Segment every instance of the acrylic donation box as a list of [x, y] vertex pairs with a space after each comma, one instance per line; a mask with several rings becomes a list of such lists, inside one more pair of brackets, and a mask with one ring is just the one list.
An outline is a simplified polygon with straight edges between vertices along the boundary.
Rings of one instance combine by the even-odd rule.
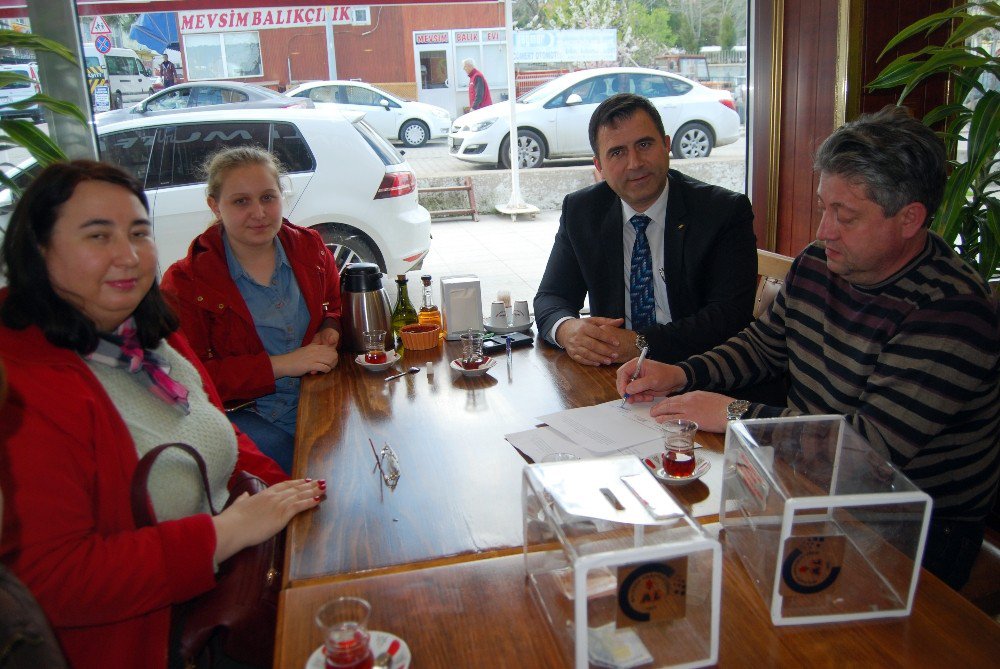
[[721, 582], [721, 547], [680, 507], [635, 455], [526, 465], [523, 476], [524, 550], [527, 585], [566, 657], [578, 667], [700, 667], [717, 663]]
[[724, 542], [735, 551], [763, 597], [775, 626], [905, 616], [911, 612], [932, 505], [929, 497], [878, 453], [841, 416], [811, 416], [796, 418], [731, 421], [727, 427], [721, 520]]

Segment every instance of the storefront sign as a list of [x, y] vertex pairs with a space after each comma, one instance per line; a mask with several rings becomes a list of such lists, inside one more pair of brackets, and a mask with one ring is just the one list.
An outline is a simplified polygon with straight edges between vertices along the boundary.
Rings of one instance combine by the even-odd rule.
[[449, 41], [449, 32], [434, 32], [432, 33], [415, 33], [414, 36], [416, 44], [447, 44]]
[[182, 34], [225, 32], [229, 31], [270, 29], [322, 25], [326, 23], [326, 9], [331, 12], [332, 24], [337, 25], [351, 24], [350, 10], [351, 6], [309, 6], [305, 7], [182, 11], [177, 13]]
[[613, 62], [617, 60], [617, 35], [615, 29], [580, 29], [578, 30], [539, 30], [514, 32], [514, 62]]

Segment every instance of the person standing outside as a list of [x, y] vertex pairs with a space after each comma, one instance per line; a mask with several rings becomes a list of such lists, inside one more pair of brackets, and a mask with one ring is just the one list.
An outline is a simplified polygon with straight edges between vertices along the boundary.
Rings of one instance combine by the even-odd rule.
[[489, 88], [484, 75], [476, 68], [473, 60], [468, 58], [463, 61], [463, 68], [469, 77], [470, 81], [469, 86], [469, 100], [470, 110], [476, 110], [493, 104]]
[[176, 84], [176, 67], [169, 59], [168, 53], [164, 52], [163, 55], [163, 60], [160, 67], [160, 74], [162, 78], [164, 88], [170, 87]]
[[[836, 130], [818, 150], [813, 165], [819, 176], [817, 199], [821, 216], [816, 240], [798, 256], [771, 308], [749, 327], [715, 348], [673, 366], [647, 361], [635, 382], [636, 359], [620, 367], [617, 378], [618, 392], [631, 394], [629, 401], [650, 401], [654, 395], [673, 395], [652, 406], [650, 414], [658, 420], [688, 418], [708, 432], [724, 432], [729, 419], [841, 414], [872, 446], [933, 498], [934, 506], [922, 565], [957, 590], [963, 587], [982, 542], [987, 514], [994, 504], [1000, 479], [1000, 328], [997, 300], [985, 283], [929, 225], [945, 190], [947, 158], [941, 138], [902, 107], [890, 106], [875, 114], [862, 116]], [[790, 383], [785, 406], [740, 402], [722, 393], [786, 373]]]

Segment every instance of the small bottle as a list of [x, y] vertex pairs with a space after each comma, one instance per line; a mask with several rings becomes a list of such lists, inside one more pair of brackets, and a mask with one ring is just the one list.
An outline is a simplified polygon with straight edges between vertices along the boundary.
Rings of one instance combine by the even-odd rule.
[[416, 310], [409, 299], [407, 285], [407, 278], [405, 274], [399, 274], [395, 280], [398, 287], [398, 296], [397, 303], [392, 313], [391, 320], [393, 333], [396, 343], [400, 341], [400, 331], [403, 326], [416, 323], [418, 322], [418, 315]]
[[439, 339], [443, 339], [445, 335], [440, 311], [438, 307], [433, 304], [431, 282], [431, 275], [422, 275], [421, 280], [423, 284], [423, 301], [418, 315], [419, 323], [424, 324], [435, 325], [440, 326]]

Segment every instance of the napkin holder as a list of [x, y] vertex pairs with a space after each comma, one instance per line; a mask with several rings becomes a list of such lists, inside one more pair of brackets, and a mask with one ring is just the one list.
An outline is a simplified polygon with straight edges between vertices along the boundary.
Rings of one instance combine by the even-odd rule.
[[480, 279], [473, 275], [444, 276], [440, 280], [441, 304], [442, 314], [446, 330], [446, 340], [453, 341], [459, 339], [461, 334], [470, 330], [480, 332], [484, 332]]
[[765, 602], [775, 626], [908, 616], [911, 612], [932, 505], [930, 498], [866, 442], [841, 416], [806, 416], [795, 418], [730, 421], [727, 428], [721, 518], [725, 543], [738, 555]]
[[[524, 555], [528, 587], [568, 662], [580, 669], [595, 666], [625, 667], [710, 666], [718, 662], [721, 561], [721, 545], [689, 517], [635, 456], [618, 456], [598, 459], [535, 464], [524, 467], [522, 504], [525, 536]], [[677, 513], [658, 521], [621, 477], [637, 476], [675, 506]], [[645, 496], [654, 503], [656, 496]]]

